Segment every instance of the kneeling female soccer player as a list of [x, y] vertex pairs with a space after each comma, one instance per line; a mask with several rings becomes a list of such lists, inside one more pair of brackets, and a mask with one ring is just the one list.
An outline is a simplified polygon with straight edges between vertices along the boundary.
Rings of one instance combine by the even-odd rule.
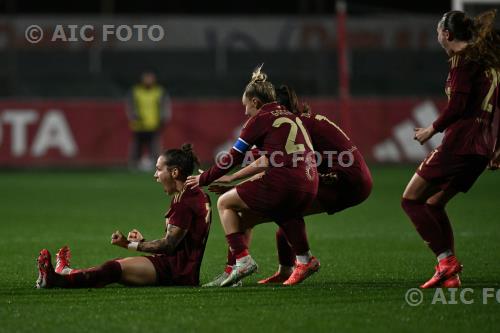
[[211, 211], [209, 197], [198, 188], [191, 189], [185, 185], [185, 180], [193, 172], [197, 159], [190, 144], [184, 144], [181, 149], [171, 149], [166, 151], [158, 157], [154, 176], [157, 182], [162, 184], [166, 193], [172, 197], [170, 208], [166, 214], [166, 232], [164, 238], [147, 242], [138, 230], [133, 229], [126, 238], [119, 230], [113, 233], [111, 239], [111, 244], [132, 250], [154, 254], [150, 256], [139, 256], [113, 260], [108, 261], [99, 266], [87, 269], [72, 269], [69, 264], [70, 252], [68, 247], [64, 247], [58, 252], [56, 270], [52, 266], [50, 252], [46, 249], [42, 250], [38, 258], [39, 277], [36, 283], [36, 288], [77, 288], [100, 287], [116, 282], [127, 285], [145, 286], [150, 285], [188, 285], [197, 286], [199, 282], [199, 272], [211, 223]]

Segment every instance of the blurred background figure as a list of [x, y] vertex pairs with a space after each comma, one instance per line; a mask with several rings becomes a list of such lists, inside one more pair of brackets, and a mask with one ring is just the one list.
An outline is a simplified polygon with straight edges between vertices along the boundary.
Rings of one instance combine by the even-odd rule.
[[[136, 170], [147, 171], [152, 169], [155, 157], [160, 153], [160, 145], [161, 131], [171, 115], [170, 98], [162, 86], [157, 83], [155, 72], [149, 71], [144, 71], [141, 76], [141, 82], [133, 86], [129, 100], [129, 104], [127, 108], [127, 114], [130, 128], [133, 134], [133, 141], [130, 149], [129, 162], [129, 168]], [[147, 155], [143, 154], [147, 151]]]

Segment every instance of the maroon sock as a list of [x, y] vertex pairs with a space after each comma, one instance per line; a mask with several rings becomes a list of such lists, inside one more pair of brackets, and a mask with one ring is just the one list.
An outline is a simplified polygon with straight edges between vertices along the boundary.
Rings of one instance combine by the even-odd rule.
[[309, 251], [309, 247], [306, 230], [305, 224], [303, 218], [299, 218], [291, 219], [279, 224], [284, 233], [286, 237], [290, 243], [293, 250], [296, 254], [303, 254]]
[[67, 288], [83, 288], [102, 287], [109, 284], [120, 281], [122, 273], [121, 266], [119, 262], [115, 260], [106, 262], [100, 266], [88, 269], [80, 270], [76, 272], [72, 272], [68, 275], [60, 275], [56, 274], [59, 278], [58, 284], [62, 287]]
[[238, 233], [233, 233], [226, 236], [227, 241], [230, 248], [236, 259], [242, 258], [243, 257], [249, 254], [247, 246], [246, 237], [245, 233], [243, 232], [236, 232]]
[[227, 265], [230, 266], [234, 266], [236, 262], [236, 258], [231, 250], [229, 246], [228, 245], [227, 258]]
[[295, 254], [287, 239], [285, 234], [283, 230], [279, 228], [276, 233], [276, 241], [279, 261], [280, 265], [290, 267], [294, 266], [295, 258]]
[[409, 217], [421, 237], [435, 254], [437, 256], [447, 250], [448, 250], [447, 243], [441, 227], [429, 213], [426, 207], [426, 204], [415, 200], [411, 200], [403, 198], [401, 202], [401, 205], [403, 209]]
[[444, 237], [446, 241], [446, 247], [455, 253], [454, 242], [454, 236], [452, 227], [447, 214], [443, 206], [439, 206], [426, 204], [426, 207], [429, 213], [440, 226]]

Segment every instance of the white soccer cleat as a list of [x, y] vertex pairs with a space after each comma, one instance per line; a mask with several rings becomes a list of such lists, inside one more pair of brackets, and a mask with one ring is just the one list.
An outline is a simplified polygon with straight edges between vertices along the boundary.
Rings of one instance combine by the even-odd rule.
[[244, 278], [254, 273], [259, 269], [257, 264], [250, 255], [249, 255], [242, 260], [237, 260], [236, 265], [233, 266], [233, 270], [225, 280], [221, 283], [220, 287], [226, 287], [231, 286], [239, 282]]
[[[224, 271], [213, 280], [201, 286], [204, 287], [220, 287], [223, 281], [224, 281], [228, 278], [230, 274], [225, 271]], [[238, 281], [238, 282], [232, 285], [232, 287], [241, 287], [242, 285], [242, 281]]]

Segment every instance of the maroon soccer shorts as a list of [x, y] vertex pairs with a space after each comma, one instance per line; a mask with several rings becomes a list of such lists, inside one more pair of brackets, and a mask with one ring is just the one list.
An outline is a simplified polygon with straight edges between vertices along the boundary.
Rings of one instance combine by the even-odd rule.
[[489, 162], [487, 157], [480, 155], [456, 155], [440, 151], [439, 148], [432, 151], [424, 160], [417, 169], [416, 173], [428, 182], [437, 186], [444, 190], [451, 188], [464, 193], [470, 189], [480, 175], [486, 168]]
[[269, 185], [262, 177], [255, 180], [245, 182], [236, 186], [237, 193], [240, 197], [248, 206], [252, 210], [264, 217], [270, 217], [279, 224], [279, 222], [292, 218], [302, 217], [305, 211], [312, 203], [316, 195], [315, 193], [311, 193], [283, 188]]
[[355, 206], [366, 200], [371, 193], [372, 185], [372, 179], [368, 169], [357, 172], [351, 173], [333, 172], [335, 176], [335, 181], [326, 183], [322, 181], [320, 181], [318, 189], [317, 199], [326, 213], [330, 215], [350, 207]]
[[155, 254], [157, 255], [144, 256], [151, 261], [156, 271], [158, 285], [169, 286], [173, 285], [169, 263], [167, 255], [161, 254]]

